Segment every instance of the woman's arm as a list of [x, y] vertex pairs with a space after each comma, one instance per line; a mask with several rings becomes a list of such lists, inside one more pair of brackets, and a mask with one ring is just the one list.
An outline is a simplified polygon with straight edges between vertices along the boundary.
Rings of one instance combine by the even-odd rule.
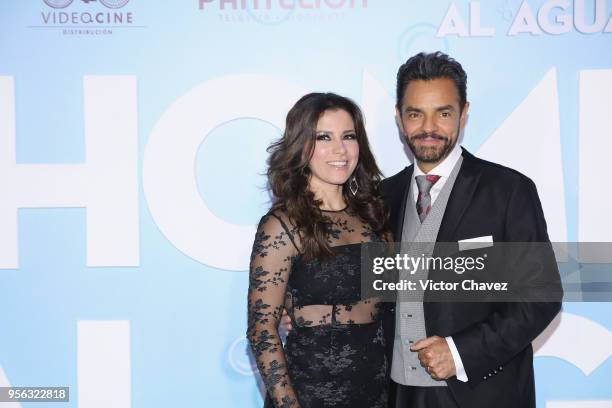
[[291, 242], [287, 232], [276, 217], [268, 215], [262, 218], [259, 225], [253, 246], [251, 257], [248, 299], [248, 325], [247, 336], [256, 359], [258, 368], [270, 396], [276, 407], [280, 408], [299, 407], [299, 403], [292, 386], [288, 373], [282, 344], [278, 332], [278, 327], [284, 306], [286, 286], [291, 267], [291, 262], [297, 251]]

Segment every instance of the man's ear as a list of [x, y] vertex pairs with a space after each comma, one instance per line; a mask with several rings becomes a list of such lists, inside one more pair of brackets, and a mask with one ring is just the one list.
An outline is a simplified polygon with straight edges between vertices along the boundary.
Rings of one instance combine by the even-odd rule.
[[406, 135], [405, 134], [402, 121], [401, 116], [400, 110], [396, 107], [395, 112], [395, 118], [396, 124], [402, 135]]
[[462, 110], [460, 118], [460, 127], [462, 131], [467, 121], [467, 120], [470, 103], [466, 101], [466, 102]]

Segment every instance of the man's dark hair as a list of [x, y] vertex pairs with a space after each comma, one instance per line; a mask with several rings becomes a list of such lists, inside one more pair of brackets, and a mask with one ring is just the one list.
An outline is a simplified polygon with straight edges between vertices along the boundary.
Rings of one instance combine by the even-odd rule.
[[459, 99], [460, 111], [464, 108], [467, 99], [466, 94], [467, 80], [467, 76], [460, 63], [440, 51], [432, 53], [420, 53], [409, 58], [399, 69], [397, 75], [397, 101], [396, 105], [399, 110], [407, 87], [410, 82], [414, 80], [430, 80], [442, 78], [447, 78], [453, 81], [459, 94]]

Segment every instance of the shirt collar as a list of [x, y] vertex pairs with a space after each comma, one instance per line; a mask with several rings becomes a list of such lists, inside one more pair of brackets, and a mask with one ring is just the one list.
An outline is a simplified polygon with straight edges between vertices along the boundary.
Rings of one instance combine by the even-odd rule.
[[[438, 175], [442, 177], [449, 177], [455, 165], [461, 156], [462, 150], [458, 143], [457, 143], [449, 154], [445, 159], [428, 173], [429, 174]], [[414, 166], [413, 178], [419, 175], [426, 175], [420, 168], [415, 161]]]

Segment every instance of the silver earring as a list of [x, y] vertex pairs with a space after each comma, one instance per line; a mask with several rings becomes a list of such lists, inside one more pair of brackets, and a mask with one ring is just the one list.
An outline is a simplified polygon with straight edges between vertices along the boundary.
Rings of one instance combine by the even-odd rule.
[[359, 187], [359, 186], [355, 177], [352, 177], [349, 183], [349, 189], [354, 196], [357, 194]]

